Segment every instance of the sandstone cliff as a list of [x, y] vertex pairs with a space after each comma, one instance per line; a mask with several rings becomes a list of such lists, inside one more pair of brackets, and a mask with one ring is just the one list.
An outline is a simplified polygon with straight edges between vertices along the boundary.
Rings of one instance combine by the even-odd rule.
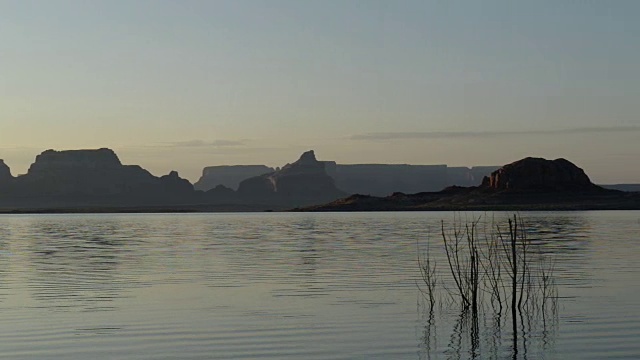
[[497, 190], [527, 191], [531, 190], [538, 191], [582, 191], [599, 189], [599, 187], [593, 184], [583, 170], [566, 159], [547, 160], [542, 158], [529, 157], [506, 165], [495, 171], [489, 176], [484, 178], [482, 184], [482, 188]]

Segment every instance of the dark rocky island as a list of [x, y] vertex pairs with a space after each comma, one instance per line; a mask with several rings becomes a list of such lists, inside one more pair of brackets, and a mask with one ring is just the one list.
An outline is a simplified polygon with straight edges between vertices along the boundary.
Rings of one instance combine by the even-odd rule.
[[551, 210], [640, 209], [640, 193], [632, 193], [606, 189], [592, 183], [583, 170], [566, 159], [547, 160], [540, 158], [526, 158], [504, 166], [485, 177], [480, 185], [475, 187], [450, 187], [438, 192], [424, 192], [413, 194], [396, 193], [386, 197], [378, 197], [363, 195], [354, 195], [323, 205], [309, 207], [295, 210], [304, 211], [392, 211], [435, 210]]

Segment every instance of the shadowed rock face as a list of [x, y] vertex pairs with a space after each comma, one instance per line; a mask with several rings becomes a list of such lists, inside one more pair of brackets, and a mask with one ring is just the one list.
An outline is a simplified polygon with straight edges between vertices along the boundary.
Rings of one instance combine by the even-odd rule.
[[[394, 192], [412, 193], [441, 190], [449, 186], [478, 186], [483, 178], [499, 168], [499, 166], [449, 167], [443, 164], [439, 165], [380, 164], [338, 164], [334, 161], [320, 161], [324, 166], [326, 173], [334, 179], [337, 188], [349, 194], [366, 194], [376, 196], [386, 196]], [[275, 169], [262, 165], [233, 165], [231, 166], [212, 166], [204, 168], [202, 177], [193, 185], [196, 190], [208, 191], [219, 184], [232, 189], [238, 189], [240, 182], [247, 179], [269, 173], [273, 173]]]
[[296, 162], [286, 165], [277, 171], [242, 181], [239, 186], [238, 193], [241, 197], [247, 199], [251, 198], [263, 201], [269, 201], [296, 206], [322, 203], [334, 200], [346, 195], [336, 187], [332, 178], [327, 174], [324, 163], [317, 160], [313, 151], [304, 152]]
[[376, 196], [385, 196], [395, 192], [413, 193], [425, 191], [439, 191], [447, 185], [447, 165], [418, 165], [396, 164], [353, 164], [345, 165], [332, 162], [325, 162], [328, 174], [333, 177], [338, 188], [350, 194], [364, 194]]
[[599, 187], [591, 183], [589, 178], [582, 169], [565, 159], [548, 160], [541, 158], [535, 158], [529, 157], [504, 166], [483, 179], [482, 187], [497, 190], [525, 190], [568, 191], [581, 191], [598, 189]]
[[11, 173], [10, 168], [6, 165], [2, 159], [0, 159], [0, 184], [4, 184], [9, 182], [13, 180], [13, 177]]
[[71, 205], [78, 206], [87, 204], [132, 205], [178, 202], [193, 194], [193, 186], [186, 180], [180, 178], [176, 172], [157, 178], [137, 165], [122, 165], [116, 154], [111, 149], [103, 149], [93, 150], [78, 150], [60, 151], [48, 150], [38, 155], [26, 174], [16, 177], [1, 195], [5, 198], [14, 198], [11, 204], [46, 207], [50, 205], [54, 206]]
[[262, 165], [225, 165], [221, 166], [215, 166], [205, 167], [199, 180], [194, 185], [194, 189], [199, 190], [206, 191], [214, 188], [218, 185], [222, 185], [233, 190], [237, 189], [241, 181], [253, 177], [273, 172], [275, 169]]
[[36, 157], [35, 161], [30, 167], [27, 174], [31, 176], [47, 175], [52, 171], [71, 171], [83, 169], [116, 169], [122, 166], [121, 162], [115, 153], [111, 149], [102, 148], [95, 150], [72, 150], [64, 151], [46, 150]]

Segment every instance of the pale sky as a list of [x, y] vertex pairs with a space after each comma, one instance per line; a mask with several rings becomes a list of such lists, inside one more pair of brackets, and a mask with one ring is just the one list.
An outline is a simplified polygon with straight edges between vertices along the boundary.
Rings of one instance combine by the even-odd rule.
[[501, 165], [528, 156], [570, 159], [598, 183], [640, 182], [640, 1], [553, 0], [509, 1], [346, 0], [190, 1], [124, 1], [0, 0], [0, 155], [16, 174], [24, 173], [37, 154], [47, 149], [113, 148], [125, 164], [139, 164], [158, 176], [177, 169], [183, 177], [196, 181], [205, 165], [260, 164], [279, 166], [295, 160], [305, 150], [314, 149], [319, 159], [346, 163], [394, 163], [470, 165]]

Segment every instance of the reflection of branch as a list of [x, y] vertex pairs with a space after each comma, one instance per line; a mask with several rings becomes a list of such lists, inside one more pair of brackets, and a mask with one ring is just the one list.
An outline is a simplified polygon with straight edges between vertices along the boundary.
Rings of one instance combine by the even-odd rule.
[[461, 359], [462, 349], [463, 329], [466, 321], [467, 309], [463, 308], [460, 313], [453, 327], [451, 335], [449, 344], [449, 348], [452, 352], [450, 358]]
[[[428, 316], [425, 322], [422, 334], [421, 348], [422, 347], [427, 360], [431, 360], [432, 347], [434, 344], [437, 348], [437, 345], [436, 329], [433, 308], [428, 312]], [[425, 358], [424, 356], [420, 358]]]
[[491, 296], [490, 297], [492, 307], [495, 313], [496, 311], [496, 306], [498, 314], [502, 312], [502, 299], [500, 291], [502, 281], [501, 274], [502, 265], [499, 257], [497, 240], [494, 232], [487, 233], [487, 229], [485, 225], [484, 230], [484, 235], [485, 241], [484, 245], [485, 249], [480, 252], [483, 256], [483, 260], [480, 263], [483, 269], [485, 281], [483, 283], [487, 289]]
[[479, 355], [480, 343], [480, 336], [478, 318], [478, 311], [472, 311], [471, 316], [470, 340], [471, 344], [471, 349], [470, 354], [472, 359], [476, 359]]
[[420, 269], [421, 277], [426, 287], [423, 289], [416, 281], [416, 284], [424, 297], [429, 301], [430, 311], [433, 311], [435, 304], [435, 288], [437, 280], [436, 273], [436, 266], [435, 262], [431, 265], [431, 260], [429, 254], [429, 249], [427, 244], [427, 250], [426, 254], [421, 256], [418, 239], [417, 241], [418, 257], [418, 265]]

